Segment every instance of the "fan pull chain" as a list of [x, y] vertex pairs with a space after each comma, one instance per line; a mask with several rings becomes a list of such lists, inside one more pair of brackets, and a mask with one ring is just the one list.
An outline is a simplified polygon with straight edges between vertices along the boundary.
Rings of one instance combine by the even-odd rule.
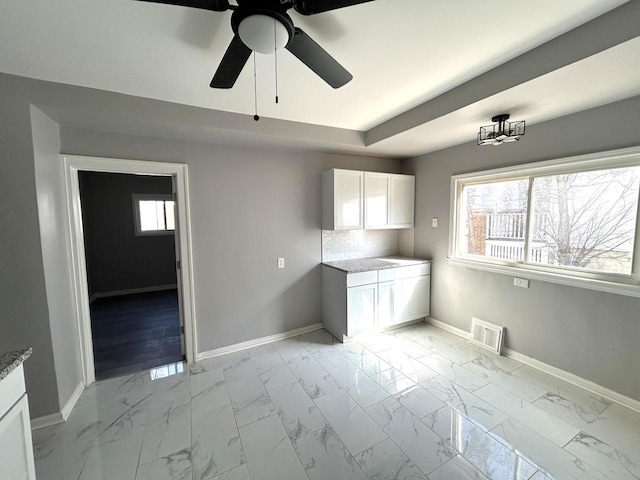
[[256, 59], [256, 55], [255, 51], [253, 55], [254, 73], [254, 103], [255, 113], [254, 117], [253, 117], [255, 121], [259, 121], [260, 118], [258, 114], [258, 106], [257, 85], [257, 74]]
[[275, 103], [277, 104], [279, 103], [278, 90], [278, 69], [277, 46], [277, 29], [276, 20], [274, 17], [274, 48], [275, 70]]

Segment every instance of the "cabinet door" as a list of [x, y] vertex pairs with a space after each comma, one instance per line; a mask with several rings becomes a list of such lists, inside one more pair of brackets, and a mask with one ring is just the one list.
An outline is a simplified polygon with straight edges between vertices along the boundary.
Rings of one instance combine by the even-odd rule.
[[382, 282], [378, 284], [378, 328], [383, 329], [393, 325], [395, 321], [394, 317], [395, 313], [395, 307], [397, 291], [395, 281], [390, 281], [386, 282]]
[[355, 171], [335, 170], [334, 183], [334, 200], [335, 230], [363, 229], [363, 172]]
[[395, 282], [397, 286], [395, 310], [395, 323], [401, 323], [428, 316], [430, 312], [430, 275], [415, 277], [398, 280]]
[[15, 480], [35, 480], [35, 473], [30, 425], [27, 396], [23, 395], [19, 401], [0, 419], [0, 478]]
[[375, 330], [376, 324], [377, 284], [354, 287], [347, 288], [347, 335], [350, 336]]
[[415, 177], [410, 175], [398, 175], [394, 174], [391, 177], [390, 226], [397, 228], [410, 228], [414, 226], [415, 183]]
[[389, 226], [389, 206], [390, 198], [391, 174], [365, 172], [364, 178], [365, 180], [365, 186], [364, 190], [365, 196], [365, 229], [370, 228], [385, 228]]

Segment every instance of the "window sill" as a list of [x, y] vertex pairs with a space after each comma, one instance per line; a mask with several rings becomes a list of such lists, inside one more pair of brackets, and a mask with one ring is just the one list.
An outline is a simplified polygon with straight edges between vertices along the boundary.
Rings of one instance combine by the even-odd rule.
[[513, 276], [533, 280], [537, 280], [552, 283], [616, 294], [640, 298], [640, 286], [607, 281], [539, 271], [513, 266], [501, 265], [485, 263], [466, 259], [452, 258], [447, 258], [449, 265], [451, 265]]

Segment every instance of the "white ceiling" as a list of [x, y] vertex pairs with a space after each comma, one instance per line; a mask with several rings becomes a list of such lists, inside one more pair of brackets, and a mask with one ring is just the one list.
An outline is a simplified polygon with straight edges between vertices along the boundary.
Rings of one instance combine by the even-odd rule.
[[[306, 18], [291, 11], [293, 20], [354, 74], [354, 81], [334, 91], [285, 50], [278, 57], [280, 103], [275, 105], [274, 57], [257, 56], [259, 112], [265, 118], [364, 132], [382, 124], [392, 124], [401, 113], [422, 105], [475, 78], [623, 4], [627, 0], [546, 0], [511, 2], [464, 0], [437, 2], [422, 0], [380, 0]], [[208, 85], [232, 35], [229, 24], [230, 12], [221, 13], [129, 0], [0, 0], [0, 72], [239, 114], [253, 114], [253, 72], [249, 63], [232, 90], [211, 90]], [[640, 41], [632, 39], [560, 68], [553, 69], [496, 94], [485, 96], [421, 124], [412, 125], [367, 147], [363, 144], [351, 147], [363, 153], [411, 156], [472, 140], [479, 125], [486, 124], [492, 115], [508, 111], [515, 118], [534, 123], [640, 94]], [[248, 122], [237, 131], [251, 135], [255, 124]]]

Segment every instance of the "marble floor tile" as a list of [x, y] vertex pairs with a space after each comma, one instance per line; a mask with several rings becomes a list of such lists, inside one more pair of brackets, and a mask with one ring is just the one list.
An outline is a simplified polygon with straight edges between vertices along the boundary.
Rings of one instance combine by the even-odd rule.
[[344, 390], [341, 389], [327, 395], [314, 399], [316, 404], [335, 432], [353, 455], [361, 452], [386, 438], [385, 434], [364, 411]]
[[429, 480], [490, 480], [463, 457], [458, 455], [437, 469], [429, 475]]
[[409, 457], [422, 472], [427, 475], [455, 455], [455, 451], [443, 440], [431, 430], [419, 419], [403, 406], [393, 397], [370, 407], [366, 411], [403, 452]]
[[464, 368], [473, 373], [487, 382], [493, 383], [527, 401], [532, 403], [549, 391], [516, 375], [512, 372], [506, 371], [489, 362], [484, 361], [483, 356], [468, 363], [464, 364]]
[[338, 384], [328, 372], [308, 353], [297, 357], [289, 363], [289, 367], [292, 371], [301, 385], [312, 399], [322, 396], [335, 391], [340, 388]]
[[404, 454], [390, 438], [388, 438], [357, 455], [355, 459], [370, 480], [428, 480], [411, 460]]
[[449, 444], [471, 464], [478, 470], [492, 480], [526, 480], [534, 474], [537, 469], [491, 435], [481, 427], [449, 407], [445, 407], [425, 417], [423, 422]]
[[258, 374], [260, 375], [272, 368], [284, 362], [278, 351], [273, 344], [267, 344], [256, 347], [247, 350], [255, 367]]
[[160, 457], [154, 459], [146, 463], [143, 463], [138, 466], [136, 480], [192, 480], [191, 456], [190, 449], [185, 449]]
[[107, 443], [107, 444], [95, 447], [90, 452], [79, 478], [81, 480], [135, 480], [138, 463], [138, 459], [142, 442], [142, 435], [134, 435]]
[[278, 415], [289, 437], [293, 439], [302, 437], [327, 426], [327, 423], [315, 404], [300, 385], [296, 382], [279, 387], [269, 391], [270, 397]]
[[431, 354], [420, 358], [418, 361], [429, 367], [434, 371], [460, 386], [468, 391], [473, 391], [489, 383], [487, 379], [474, 373], [470, 370], [464, 367], [470, 363], [465, 364], [465, 366], [461, 366], [452, 361], [447, 359], [436, 353]]
[[231, 405], [227, 404], [210, 410], [203, 415], [198, 415], [198, 422], [192, 417], [192, 464], [194, 480], [206, 480], [232, 469], [244, 463], [244, 455], [235, 419]]
[[240, 435], [245, 453], [247, 466], [251, 477], [256, 479], [271, 480], [307, 480], [307, 475], [292, 445], [282, 424], [277, 416], [271, 416], [248, 425], [239, 429]]
[[199, 373], [190, 377], [191, 413], [193, 423], [197, 424], [209, 415], [211, 411], [225, 405], [232, 405], [228, 392], [222, 369], [218, 368]]
[[130, 392], [121, 395], [117, 395], [111, 404], [107, 413], [100, 425], [100, 432], [96, 440], [96, 444], [104, 444], [128, 437], [140, 435], [144, 433], [149, 411], [149, 402], [152, 396], [152, 392], [145, 392]]
[[388, 397], [389, 394], [361, 370], [336, 351], [331, 352], [323, 352], [313, 356], [330, 374], [342, 388], [348, 392], [350, 396], [364, 408], [369, 406]]
[[388, 363], [401, 372], [402, 374], [416, 383], [419, 383], [427, 380], [437, 375], [437, 373], [405, 352], [395, 349], [391, 349], [378, 353], [378, 356], [384, 361]]
[[354, 342], [336, 345], [335, 348], [347, 358], [350, 362], [363, 371], [367, 375], [371, 376], [391, 368], [391, 366], [385, 362], [372, 352], [367, 349], [363, 346]]
[[190, 411], [189, 402], [178, 405], [168, 403], [166, 409], [160, 409], [153, 414], [157, 417], [154, 420], [148, 423], [145, 430], [139, 462], [146, 463], [158, 458], [165, 457], [175, 452], [184, 451], [188, 451], [191, 446], [191, 432]]
[[338, 436], [331, 428], [323, 428], [294, 441], [294, 445], [304, 468], [310, 480], [338, 479], [343, 480], [366, 480], [367, 478], [352, 456]]
[[429, 393], [422, 387], [418, 385], [415, 385], [395, 395], [396, 400], [402, 405], [419, 418], [421, 419], [444, 406], [443, 402]]
[[81, 429], [83, 428], [67, 429], [67, 424], [50, 427], [33, 432], [34, 450], [36, 473], [38, 479], [58, 480], [77, 479], [93, 446], [97, 433]]
[[249, 474], [246, 464], [243, 464], [218, 476], [212, 478], [211, 480], [251, 480]]
[[601, 413], [610, 406], [612, 402], [598, 395], [594, 394], [572, 384], [527, 365], [513, 371], [512, 375], [519, 377], [526, 381], [538, 386], [550, 393], [555, 394], [573, 403], [577, 409], [587, 412], [592, 412]]
[[513, 449], [541, 471], [551, 478], [571, 480], [602, 480], [603, 475], [588, 464], [513, 419], [507, 419], [490, 432], [508, 447]]
[[600, 414], [598, 418], [586, 424], [583, 429], [586, 432], [624, 452], [631, 453], [640, 452], [640, 413], [631, 410], [618, 404], [614, 403]]
[[458, 411], [466, 417], [475, 421], [487, 429], [491, 429], [506, 419], [507, 415], [478, 397], [474, 393], [468, 392], [442, 376], [437, 376], [421, 384], [428, 392], [452, 408]]
[[275, 414], [275, 409], [259, 377], [255, 376], [248, 376], [242, 379], [238, 379], [231, 382], [227, 382], [227, 386], [238, 428]]
[[564, 449], [595, 468], [604, 474], [609, 478], [623, 480], [631, 480], [640, 479], [640, 452], [635, 456], [622, 452], [611, 446], [588, 434], [581, 432], [564, 447]]
[[38, 478], [45, 480], [213, 480], [312, 479], [453, 479], [460, 478], [525, 480], [592, 479], [640, 479], [640, 414], [507, 357], [493, 355], [433, 326], [421, 323], [378, 334], [367, 335], [342, 345], [322, 330], [187, 365], [177, 363], [87, 386], [66, 423], [32, 432]]
[[296, 378], [285, 363], [282, 360], [281, 363], [275, 365], [270, 368], [265, 370], [260, 374], [260, 378], [264, 386], [267, 390], [273, 388], [297, 381]]
[[386, 391], [391, 395], [394, 395], [416, 385], [414, 381], [404, 375], [398, 370], [393, 368], [374, 375], [371, 378], [377, 383]]
[[550, 441], [561, 447], [566, 444], [579, 433], [579, 429], [557, 418], [553, 418], [541, 409], [513, 394], [495, 385], [491, 384], [480, 389], [475, 392], [477, 396], [508, 415]]

